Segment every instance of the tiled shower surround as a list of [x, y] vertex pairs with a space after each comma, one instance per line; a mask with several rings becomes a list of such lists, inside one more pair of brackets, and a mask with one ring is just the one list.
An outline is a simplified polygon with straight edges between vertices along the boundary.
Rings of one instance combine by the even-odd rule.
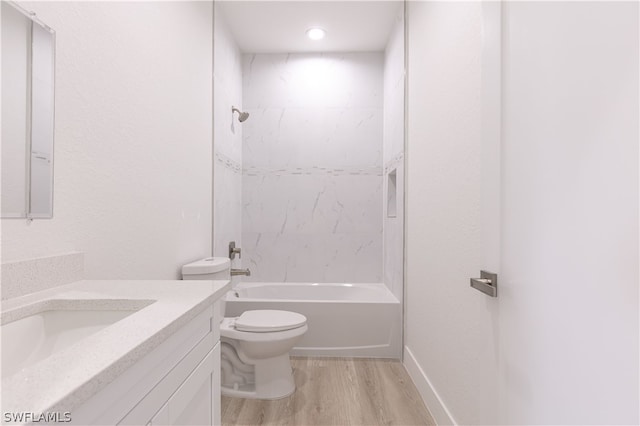
[[[242, 56], [217, 8], [216, 4], [214, 32], [215, 39], [214, 48], [214, 145], [213, 238], [213, 255], [228, 257], [228, 245], [230, 241], [241, 242], [241, 231], [242, 161], [242, 137], [243, 125], [237, 121], [237, 115], [232, 115], [231, 106], [242, 108]], [[239, 267], [240, 259], [235, 259], [233, 266]]]
[[382, 245], [383, 173], [382, 154], [384, 53], [350, 53], [345, 54], [252, 54], [243, 56], [243, 108], [252, 115], [243, 125], [242, 224], [243, 266], [251, 268], [252, 276], [245, 281], [306, 282], [383, 282]]
[[[384, 184], [383, 205], [384, 217], [383, 255], [384, 261], [384, 282], [391, 291], [399, 300], [403, 300], [404, 229], [404, 192], [405, 188], [404, 173], [404, 80], [404, 17], [401, 9], [396, 19], [396, 24], [386, 47], [384, 71], [384, 133], [383, 148]], [[395, 197], [393, 188], [388, 188], [389, 179], [388, 175], [395, 172]], [[394, 211], [396, 215], [390, 215], [389, 211]], [[396, 205], [390, 207], [390, 202]]]

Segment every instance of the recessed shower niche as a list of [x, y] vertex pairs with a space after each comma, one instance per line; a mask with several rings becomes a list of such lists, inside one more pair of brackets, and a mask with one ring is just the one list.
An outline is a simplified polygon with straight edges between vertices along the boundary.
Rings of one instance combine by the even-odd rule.
[[397, 171], [398, 170], [394, 169], [387, 174], [387, 190], [386, 188], [387, 196], [386, 198], [387, 202], [387, 207], [386, 209], [388, 218], [393, 218], [397, 217]]

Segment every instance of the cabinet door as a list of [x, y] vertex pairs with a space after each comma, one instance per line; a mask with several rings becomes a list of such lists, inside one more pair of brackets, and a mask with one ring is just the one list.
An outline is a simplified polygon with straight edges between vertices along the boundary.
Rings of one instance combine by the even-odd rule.
[[220, 345], [217, 344], [162, 407], [151, 420], [150, 425], [207, 425], [220, 424], [219, 372]]

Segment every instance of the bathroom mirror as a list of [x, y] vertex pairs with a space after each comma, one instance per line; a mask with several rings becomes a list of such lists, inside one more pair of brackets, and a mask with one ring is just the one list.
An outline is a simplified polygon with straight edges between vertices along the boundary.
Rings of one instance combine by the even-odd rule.
[[10, 2], [1, 1], [1, 53], [2, 57], [1, 82], [1, 218], [51, 218], [53, 214], [54, 93], [55, 32], [30, 13]]

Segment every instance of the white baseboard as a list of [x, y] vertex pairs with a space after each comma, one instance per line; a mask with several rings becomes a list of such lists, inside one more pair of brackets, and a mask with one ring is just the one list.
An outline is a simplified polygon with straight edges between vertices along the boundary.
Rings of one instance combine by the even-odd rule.
[[409, 348], [405, 345], [404, 350], [404, 359], [403, 363], [408, 373], [415, 385], [429, 411], [438, 425], [457, 425], [453, 417], [440, 397], [432, 385], [426, 374], [417, 361]]

